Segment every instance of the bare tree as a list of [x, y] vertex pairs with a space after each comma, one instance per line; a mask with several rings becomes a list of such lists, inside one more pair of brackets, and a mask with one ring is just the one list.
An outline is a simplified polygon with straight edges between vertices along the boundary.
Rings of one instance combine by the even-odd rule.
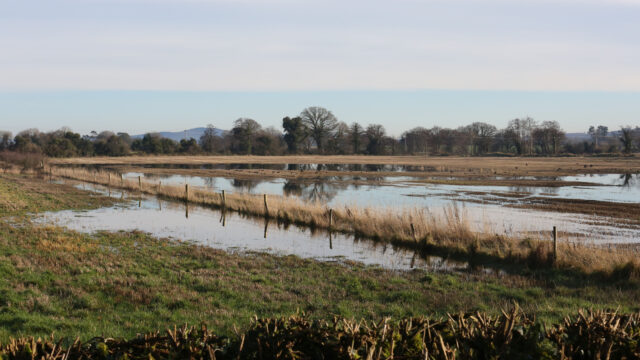
[[349, 136], [351, 143], [353, 147], [353, 153], [356, 154], [360, 152], [361, 142], [363, 134], [363, 129], [361, 125], [356, 122], [355, 122], [350, 126], [349, 131]]
[[348, 150], [350, 141], [349, 137], [349, 133], [350, 129], [344, 122], [338, 122], [338, 123], [334, 131], [327, 141], [327, 145], [326, 147], [329, 152], [335, 154], [345, 154]]
[[602, 138], [607, 136], [608, 132], [608, 127], [606, 126], [600, 125], [596, 128], [595, 126], [590, 126], [588, 132], [592, 137], [593, 138], [595, 143], [595, 147], [598, 148], [599, 144], [599, 138]]
[[370, 124], [367, 128], [365, 133], [367, 137], [368, 141], [367, 148], [367, 152], [372, 155], [379, 155], [384, 153], [384, 140], [386, 132], [383, 126], [378, 124]]
[[404, 146], [404, 151], [413, 154], [422, 152], [426, 154], [430, 138], [430, 131], [422, 127], [418, 127], [405, 132], [402, 136], [401, 140]]
[[557, 154], [560, 143], [565, 137], [565, 133], [561, 128], [558, 122], [554, 121], [544, 121], [539, 127], [535, 128], [532, 135], [534, 139], [534, 142], [543, 154]]
[[488, 152], [493, 140], [493, 139], [497, 132], [497, 128], [494, 126], [486, 123], [480, 122], [475, 122], [466, 127], [466, 131], [469, 135], [470, 138], [471, 152], [472, 155], [485, 153]]
[[533, 149], [533, 138], [532, 134], [536, 124], [535, 120], [529, 117], [522, 119], [515, 119], [510, 121], [506, 130], [517, 149], [518, 154], [525, 154], [523, 153], [531, 154]]
[[11, 144], [12, 133], [7, 131], [0, 131], [0, 150], [8, 149]]
[[633, 138], [633, 130], [631, 127], [627, 126], [625, 127], [621, 127], [621, 135], [619, 138], [623, 146], [623, 151], [624, 153], [628, 154], [632, 153], [634, 149]]
[[212, 124], [208, 124], [203, 134], [199, 140], [200, 146], [202, 150], [208, 153], [211, 153], [215, 151], [216, 141], [216, 128]]
[[324, 141], [332, 135], [336, 128], [338, 123], [337, 118], [328, 110], [323, 107], [308, 107], [301, 112], [300, 116], [310, 132], [311, 137], [315, 140], [319, 154], [323, 152]]

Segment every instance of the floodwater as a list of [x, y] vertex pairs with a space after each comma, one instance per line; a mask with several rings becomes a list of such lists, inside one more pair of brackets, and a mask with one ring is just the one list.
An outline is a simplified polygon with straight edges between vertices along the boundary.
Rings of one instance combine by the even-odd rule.
[[[632, 203], [640, 202], [640, 174], [608, 174], [549, 177], [494, 178], [500, 180], [551, 180], [573, 182], [584, 182], [586, 185], [553, 187], [456, 185], [417, 183], [418, 178], [407, 176], [390, 176], [369, 178], [346, 176], [309, 179], [242, 179], [230, 177], [215, 177], [180, 175], [172, 175], [138, 172], [127, 172], [122, 175], [126, 178], [136, 178], [140, 176], [152, 182], [161, 182], [168, 185], [179, 185], [188, 184], [193, 187], [199, 187], [214, 191], [239, 192], [257, 194], [268, 194], [294, 196], [311, 201], [321, 201], [330, 205], [347, 204], [355, 204], [363, 206], [426, 206], [433, 205], [432, 201], [445, 200], [449, 201], [454, 197], [459, 201], [471, 200], [477, 202], [499, 194], [509, 195], [515, 193], [526, 196], [518, 198], [525, 199], [529, 197], [542, 197]], [[376, 196], [371, 196], [371, 192], [375, 192]]]
[[[429, 213], [438, 217], [453, 206], [458, 208], [464, 219], [474, 231], [520, 237], [550, 238], [552, 226], [557, 226], [563, 235], [561, 241], [576, 241], [597, 244], [637, 242], [640, 237], [640, 225], [618, 226], [605, 218], [578, 214], [540, 211], [502, 206], [499, 200], [501, 196], [524, 202], [531, 197], [547, 197], [570, 198], [623, 202], [637, 202], [640, 197], [640, 178], [636, 175], [586, 175], [563, 177], [557, 180], [597, 183], [602, 185], [568, 186], [555, 188], [492, 186], [471, 186], [416, 183], [414, 177], [402, 176], [379, 178], [379, 182], [360, 184], [345, 178], [306, 179], [297, 183], [286, 179], [260, 180], [241, 180], [231, 178], [148, 174], [131, 172], [123, 175], [128, 178], [143, 176], [150, 182], [160, 181], [164, 184], [184, 184], [212, 191], [243, 192], [257, 194], [273, 194], [299, 197], [307, 200], [324, 202], [329, 206], [353, 205], [398, 208], [410, 206], [428, 209]], [[55, 224], [88, 234], [97, 231], [143, 231], [156, 237], [177, 239], [232, 252], [264, 252], [280, 255], [292, 255], [324, 261], [339, 262], [354, 261], [396, 270], [423, 269], [434, 271], [466, 269], [467, 264], [432, 256], [422, 256], [406, 249], [342, 234], [334, 234], [271, 222], [197, 206], [161, 200], [154, 197], [132, 194], [85, 183], [77, 186], [127, 200], [115, 206], [86, 211], [65, 211], [45, 213], [35, 220], [40, 223]]]
[[[375, 172], [434, 172], [437, 170], [434, 166], [412, 165], [374, 164], [322, 164], [318, 163], [312, 164], [300, 164], [294, 163], [288, 164], [248, 163], [226, 163], [224, 164], [145, 164], [135, 165], [140, 167], [149, 168], [178, 169], [213, 170], [258, 170], [262, 169], [266, 170], [293, 171], [352, 171]], [[92, 164], [84, 167], [91, 168], [95, 168], [110, 167], [110, 165]]]
[[[154, 197], [133, 195], [135, 197], [115, 206], [85, 211], [71, 211], [47, 212], [34, 220], [39, 223], [54, 224], [80, 232], [89, 233], [102, 230], [111, 231], [142, 231], [161, 238], [171, 238], [233, 252], [257, 251], [280, 255], [296, 255], [301, 257], [334, 262], [356, 261], [368, 265], [374, 265], [396, 270], [425, 269], [435, 271], [465, 269], [466, 264], [431, 256], [423, 257], [409, 250], [341, 234], [332, 234], [322, 231], [313, 232], [309, 229], [293, 226], [286, 227], [273, 221], [268, 222], [260, 221], [229, 212], [224, 214], [220, 211], [196, 206], [160, 200]], [[109, 191], [103, 187], [85, 184], [79, 187], [110, 195], [117, 198], [130, 196], [117, 191]]]
[[308, 201], [319, 201], [333, 207], [350, 206], [389, 208], [415, 207], [428, 209], [432, 213], [440, 215], [453, 204], [462, 208], [466, 219], [473, 230], [512, 236], [534, 236], [542, 238], [550, 237], [550, 230], [555, 226], [567, 235], [564, 240], [597, 243], [622, 243], [637, 242], [640, 237], [640, 225], [617, 226], [615, 219], [580, 214], [551, 212], [502, 206], [507, 203], [514, 205], [525, 205], [535, 198], [592, 200], [625, 203], [634, 203], [640, 201], [640, 176], [627, 174], [582, 175], [551, 178], [520, 178], [524, 180], [553, 180], [577, 182], [584, 182], [586, 185], [554, 187], [490, 186], [479, 186], [417, 183], [416, 178], [408, 176], [381, 177], [374, 183], [361, 183], [349, 176], [294, 180], [280, 178], [259, 180], [248, 180], [232, 178], [155, 174], [130, 172], [123, 175], [127, 178], [135, 178], [141, 176], [151, 182], [179, 185], [187, 183], [191, 186], [217, 192], [224, 190], [228, 193], [272, 194], [298, 197]]

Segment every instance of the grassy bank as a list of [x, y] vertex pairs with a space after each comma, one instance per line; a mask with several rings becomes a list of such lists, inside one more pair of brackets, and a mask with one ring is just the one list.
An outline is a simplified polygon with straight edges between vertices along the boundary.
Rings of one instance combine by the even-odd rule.
[[51, 226], [37, 226], [31, 223], [28, 212], [100, 206], [110, 201], [64, 185], [58, 185], [19, 175], [0, 175], [0, 336], [2, 340], [21, 335], [45, 336], [53, 332], [58, 336], [87, 339], [97, 335], [132, 337], [136, 334], [184, 323], [198, 324], [204, 322], [218, 334], [231, 336], [233, 327], [246, 328], [252, 316], [269, 317], [287, 316], [301, 310], [308, 313], [311, 319], [328, 319], [335, 315], [379, 321], [384, 315], [396, 318], [427, 315], [434, 316], [478, 310], [497, 316], [501, 308], [509, 309], [516, 301], [526, 312], [546, 321], [556, 321], [579, 308], [618, 308], [624, 312], [638, 311], [640, 302], [638, 287], [634, 283], [599, 281], [589, 276], [573, 275], [554, 269], [537, 270], [522, 265], [518, 274], [461, 273], [457, 274], [428, 273], [424, 271], [396, 272], [356, 264], [342, 265], [306, 260], [291, 256], [280, 257], [263, 254], [230, 254], [219, 250], [127, 232], [86, 235]]
[[622, 278], [626, 280], [640, 280], [640, 264], [637, 259], [637, 252], [627, 248], [613, 249], [597, 248], [559, 242], [556, 260], [553, 255], [551, 242], [546, 239], [526, 238], [522, 239], [505, 237], [499, 234], [474, 232], [458, 208], [450, 207], [442, 217], [417, 208], [390, 209], [363, 208], [352, 206], [330, 209], [319, 203], [309, 203], [293, 197], [269, 196], [267, 207], [263, 197], [249, 194], [227, 194], [225, 198], [220, 194], [198, 189], [187, 190], [184, 186], [163, 185], [142, 180], [121, 179], [119, 174], [93, 171], [79, 168], [54, 168], [50, 171], [53, 175], [146, 193], [171, 199], [263, 217], [273, 218], [279, 221], [335, 231], [392, 243], [396, 245], [427, 252], [459, 257], [466, 260], [507, 265], [524, 263], [543, 268], [554, 267], [567, 270], [573, 270], [602, 277]]

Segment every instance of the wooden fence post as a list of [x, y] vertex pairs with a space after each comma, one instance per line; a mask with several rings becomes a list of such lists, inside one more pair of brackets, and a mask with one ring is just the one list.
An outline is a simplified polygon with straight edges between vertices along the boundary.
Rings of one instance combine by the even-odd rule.
[[141, 176], [138, 176], [139, 188], [140, 193], [142, 190], [141, 180]]
[[331, 230], [333, 223], [333, 211], [330, 207], [329, 212], [329, 229]]
[[265, 214], [266, 217], [270, 216], [269, 215], [269, 211], [267, 199], [267, 195], [265, 193], [263, 196], [264, 200]]
[[221, 194], [222, 198], [222, 207], [225, 208], [226, 208], [226, 199], [225, 190], [222, 190]]
[[557, 260], [557, 230], [556, 226], [553, 226], [553, 259], [555, 263]]
[[185, 184], [185, 201], [189, 202], [189, 185], [187, 184]]
[[265, 217], [265, 224], [263, 237], [264, 237], [265, 240], [267, 237], [268, 228], [269, 222], [269, 218], [267, 217]]

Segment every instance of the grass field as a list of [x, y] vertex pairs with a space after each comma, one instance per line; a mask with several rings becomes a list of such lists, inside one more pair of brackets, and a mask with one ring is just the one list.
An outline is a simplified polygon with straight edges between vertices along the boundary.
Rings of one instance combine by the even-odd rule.
[[231, 254], [218, 250], [126, 232], [85, 235], [50, 226], [39, 226], [31, 222], [32, 213], [50, 210], [90, 208], [109, 204], [110, 200], [63, 185], [57, 185], [23, 175], [0, 175], [0, 341], [19, 335], [47, 335], [53, 332], [59, 336], [87, 338], [104, 334], [129, 337], [139, 333], [185, 323], [195, 324], [206, 323], [214, 331], [229, 335], [234, 327], [244, 328], [254, 314], [263, 317], [287, 315], [300, 311], [306, 312], [313, 318], [329, 318], [334, 315], [378, 320], [385, 316], [399, 317], [424, 315], [439, 316], [449, 312], [481, 310], [494, 314], [517, 303], [526, 311], [546, 321], [555, 320], [580, 308], [618, 308], [624, 312], [640, 310], [640, 293], [637, 283], [630, 281], [606, 281], [578, 273], [548, 269], [532, 269], [524, 265], [507, 273], [428, 273], [424, 271], [396, 272], [355, 264], [331, 264], [289, 256], [281, 257], [263, 254]]

